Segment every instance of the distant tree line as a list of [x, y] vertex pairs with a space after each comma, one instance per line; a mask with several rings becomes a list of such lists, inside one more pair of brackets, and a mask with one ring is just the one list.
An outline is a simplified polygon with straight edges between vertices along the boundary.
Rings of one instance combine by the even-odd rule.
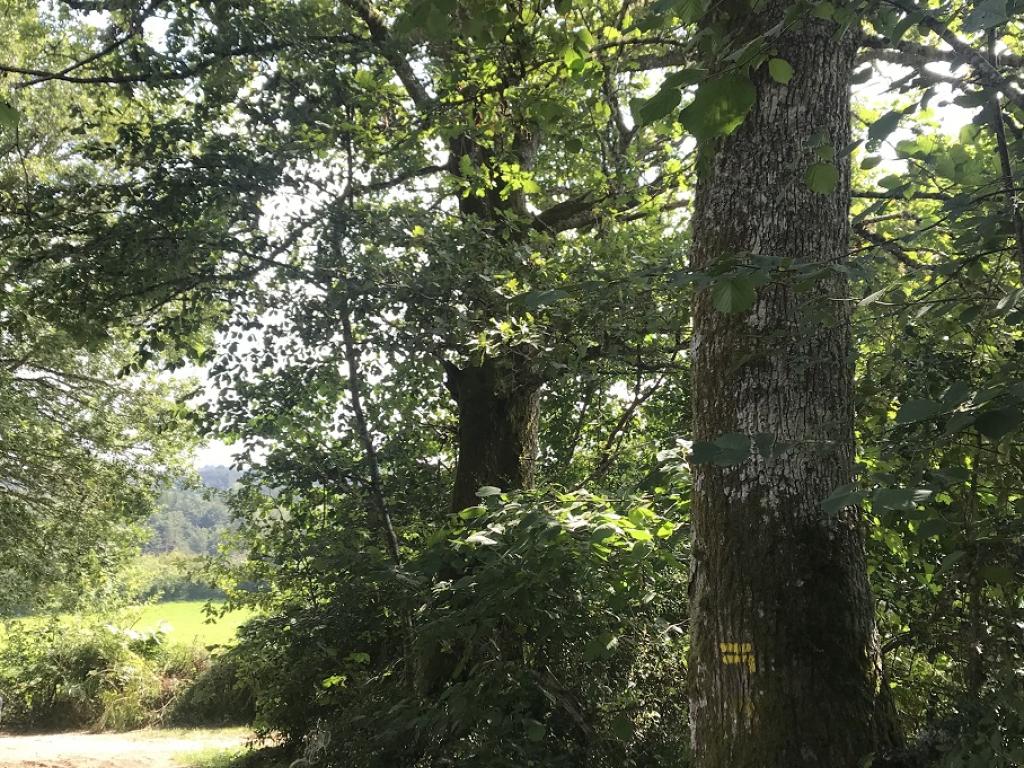
[[223, 532], [231, 528], [231, 516], [224, 493], [232, 488], [240, 476], [238, 472], [223, 466], [205, 466], [198, 471], [204, 487], [196, 487], [180, 482], [175, 483], [160, 495], [156, 509], [147, 522], [151, 537], [142, 550], [147, 554], [178, 553], [186, 555], [211, 555], [216, 553]]

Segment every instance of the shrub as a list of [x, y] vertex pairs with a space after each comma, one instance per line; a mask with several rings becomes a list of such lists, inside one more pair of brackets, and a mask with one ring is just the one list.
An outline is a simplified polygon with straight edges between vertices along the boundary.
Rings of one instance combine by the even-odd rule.
[[252, 691], [240, 680], [231, 651], [211, 660], [209, 652], [200, 647], [167, 644], [163, 633], [127, 630], [99, 622], [72, 626], [58, 620], [42, 627], [36, 622], [11, 623], [0, 646], [0, 692], [5, 698], [4, 726], [22, 729], [70, 729], [123, 730], [171, 722], [182, 725], [242, 724], [252, 718]]
[[204, 574], [204, 558], [171, 553], [156, 555], [144, 555], [136, 559], [124, 579], [133, 585], [133, 599], [144, 602], [153, 600], [166, 601], [197, 600], [219, 600], [224, 598], [224, 593], [210, 584], [208, 579]]
[[490, 766], [587, 766], [594, 768], [658, 765], [675, 768], [687, 765], [684, 645], [680, 628], [686, 614], [684, 570], [676, 556], [683, 531], [652, 511], [644, 499], [612, 500], [577, 493], [552, 496], [526, 495], [506, 502], [495, 496], [457, 516], [396, 573], [374, 550], [353, 551], [344, 543], [319, 541], [318, 580], [331, 588], [311, 602], [298, 590], [284, 597], [276, 614], [250, 623], [242, 633], [238, 653], [245, 674], [255, 680], [257, 726], [284, 734], [307, 764], [353, 768], [412, 768], [429, 765]]
[[0, 647], [0, 684], [5, 696], [5, 724], [16, 727], [53, 729], [87, 727], [121, 729], [137, 727], [150, 722], [150, 714], [158, 705], [162, 691], [160, 675], [154, 659], [161, 654], [163, 639], [159, 633], [140, 633], [107, 625], [70, 626], [55, 621], [43, 628], [30, 621], [8, 626], [4, 642]]
[[249, 681], [243, 674], [237, 653], [232, 649], [211, 658], [208, 663], [191, 678], [190, 682], [172, 702], [164, 719], [165, 724], [185, 727], [241, 725], [252, 721], [255, 714], [255, 694]]

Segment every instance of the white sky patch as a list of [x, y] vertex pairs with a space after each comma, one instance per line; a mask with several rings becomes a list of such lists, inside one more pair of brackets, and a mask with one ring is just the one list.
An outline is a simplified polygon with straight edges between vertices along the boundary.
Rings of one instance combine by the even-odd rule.
[[193, 454], [193, 466], [197, 469], [207, 466], [218, 465], [230, 466], [234, 463], [241, 446], [230, 446], [218, 440], [213, 440], [198, 448]]

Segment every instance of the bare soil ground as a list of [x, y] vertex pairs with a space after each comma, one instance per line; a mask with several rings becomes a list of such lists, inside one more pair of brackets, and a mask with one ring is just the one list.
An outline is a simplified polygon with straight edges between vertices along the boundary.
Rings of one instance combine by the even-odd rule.
[[187, 756], [209, 750], [240, 748], [244, 744], [249, 735], [242, 729], [222, 729], [218, 730], [144, 730], [125, 733], [83, 733], [79, 732], [25, 736], [0, 734], [0, 768], [188, 768]]

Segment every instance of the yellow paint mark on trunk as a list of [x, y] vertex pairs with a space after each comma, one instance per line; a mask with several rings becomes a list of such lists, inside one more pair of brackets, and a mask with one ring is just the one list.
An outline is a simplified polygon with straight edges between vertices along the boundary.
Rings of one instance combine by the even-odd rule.
[[757, 666], [752, 643], [747, 642], [741, 643], [731, 642], [719, 643], [721, 655], [722, 663], [726, 665], [734, 665], [741, 664], [746, 665], [750, 673], [756, 672]]

